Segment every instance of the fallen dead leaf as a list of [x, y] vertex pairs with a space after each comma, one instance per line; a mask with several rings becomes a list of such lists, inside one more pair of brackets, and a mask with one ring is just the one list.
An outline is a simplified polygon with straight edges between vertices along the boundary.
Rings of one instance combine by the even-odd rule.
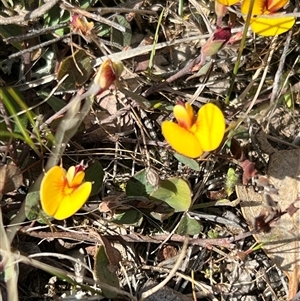
[[14, 164], [6, 164], [0, 166], [0, 198], [1, 200], [3, 194], [10, 192], [16, 189], [21, 186], [23, 179], [22, 173], [20, 169]]
[[[263, 243], [263, 249], [269, 257], [287, 276], [289, 280], [289, 296], [288, 300], [296, 294], [300, 276], [300, 210], [298, 210], [291, 215], [287, 213], [279, 217], [277, 221], [273, 221], [273, 224], [268, 233], [260, 232], [254, 235], [255, 238], [258, 242]], [[300, 183], [298, 177], [300, 174], [300, 149], [286, 150], [279, 151], [271, 147], [264, 134], [259, 134], [257, 139], [261, 146], [261, 150], [269, 154], [269, 159], [267, 173], [271, 182], [278, 191], [278, 194], [271, 194], [272, 198], [282, 212], [289, 210], [290, 206], [295, 203], [298, 208], [300, 202], [296, 202], [300, 188]], [[251, 229], [255, 229], [255, 219], [269, 206], [266, 203], [266, 197], [262, 194], [254, 191], [253, 187], [238, 186], [236, 190], [241, 203], [242, 212], [244, 217], [248, 222]]]
[[122, 108], [117, 99], [115, 95], [108, 90], [103, 93], [100, 96], [97, 103], [100, 108], [91, 114], [87, 115], [83, 122], [87, 134], [80, 136], [81, 144], [83, 140], [86, 143], [96, 142], [100, 142], [103, 140], [109, 140], [109, 137], [119, 133], [129, 132], [133, 130], [133, 121], [130, 117], [130, 114], [124, 114], [118, 118], [114, 118], [112, 122], [99, 125], [102, 121], [117, 114], [119, 109]]

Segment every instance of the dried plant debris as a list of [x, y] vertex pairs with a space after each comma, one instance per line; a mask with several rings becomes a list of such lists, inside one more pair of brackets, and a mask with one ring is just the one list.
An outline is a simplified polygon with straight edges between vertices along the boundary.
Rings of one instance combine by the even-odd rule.
[[299, 277], [299, 272], [300, 259], [298, 250], [300, 246], [300, 238], [299, 234], [300, 216], [299, 182], [298, 178], [300, 173], [300, 149], [284, 150], [277, 150], [272, 147], [267, 140], [261, 131], [257, 137], [263, 151], [268, 151], [269, 157], [267, 172], [268, 179], [260, 180], [257, 182], [265, 188], [262, 193], [255, 192], [252, 187], [247, 188], [242, 186], [237, 187], [238, 196], [242, 201], [241, 206], [244, 217], [248, 221], [251, 228], [257, 230], [255, 237], [258, 242], [262, 243], [263, 248], [274, 263], [284, 271], [288, 277], [290, 282], [290, 293], [292, 297], [296, 293]]

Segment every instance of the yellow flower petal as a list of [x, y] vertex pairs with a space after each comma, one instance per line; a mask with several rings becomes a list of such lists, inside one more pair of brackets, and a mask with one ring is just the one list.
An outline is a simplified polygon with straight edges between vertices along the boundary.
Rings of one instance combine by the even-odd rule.
[[191, 158], [196, 158], [200, 156], [203, 152], [199, 142], [193, 133], [190, 132], [176, 123], [169, 121], [164, 121], [162, 124], [162, 132], [166, 140], [176, 152]]
[[239, 0], [218, 0], [216, 1], [222, 4], [222, 5], [229, 6], [236, 4], [237, 3], [241, 1]]
[[258, 18], [252, 18], [250, 23], [252, 31], [262, 36], [274, 36], [279, 35], [286, 32], [287, 31], [292, 28], [295, 22], [295, 18], [291, 17], [271, 18], [262, 18], [256, 17]]
[[224, 116], [221, 110], [215, 105], [211, 103], [208, 103], [201, 107], [198, 113], [196, 127], [192, 129], [195, 133], [195, 135], [199, 141], [200, 144], [203, 151], [210, 151], [214, 150], [218, 148], [223, 139], [225, 131], [225, 121]]
[[74, 177], [70, 186], [73, 187], [79, 186], [83, 181], [85, 176], [85, 172], [81, 171], [80, 171], [76, 173], [75, 177]]
[[92, 187], [92, 183], [90, 182], [85, 182], [75, 189], [73, 189], [72, 193], [68, 195], [65, 195], [61, 201], [60, 205], [54, 215], [53, 215], [55, 219], [60, 220], [66, 219], [76, 213], [84, 204], [87, 200], [91, 192]]
[[180, 104], [174, 106], [173, 110], [174, 116], [178, 122], [178, 124], [186, 129], [189, 129], [192, 125], [194, 122], [195, 116], [194, 111], [191, 105], [187, 102], [184, 106]]
[[70, 186], [71, 186], [73, 179], [74, 178], [76, 169], [75, 166], [71, 166], [68, 170], [66, 174], [66, 178], [69, 185]]
[[60, 205], [62, 201], [64, 196], [62, 192], [66, 184], [66, 171], [62, 167], [58, 166], [54, 166], [46, 173], [41, 183], [40, 192], [41, 202], [42, 208], [45, 213], [50, 216], [54, 216]]
[[[60, 220], [65, 219], [71, 216], [81, 208], [88, 198], [91, 192], [92, 186], [91, 182], [82, 183], [84, 176], [84, 172], [82, 171], [75, 173], [75, 167], [69, 168], [68, 173], [61, 166], [54, 166], [46, 173], [41, 183], [40, 192], [41, 204], [43, 209], [46, 214]], [[68, 181], [72, 184], [70, 186]]]
[[[284, 6], [287, 2], [286, 0], [279, 0], [281, 1], [276, 0], [272, 1], [262, 0], [254, 0], [254, 4], [252, 13], [252, 17], [258, 15], [258, 17], [253, 17], [250, 21], [250, 25], [253, 31], [258, 34], [264, 36], [273, 36], [281, 34], [291, 29], [295, 22], [295, 18], [291, 17], [284, 17], [284, 13], [281, 17], [275, 18], [260, 18], [259, 15], [263, 15], [267, 16], [267, 15], [272, 13], [281, 8], [281, 4]], [[244, 0], [241, 7], [241, 11], [244, 15], [244, 19], [246, 19], [249, 12], [249, 8], [252, 0]]]
[[80, 185], [82, 183], [85, 176], [85, 175], [84, 171], [77, 171], [76, 173], [76, 168], [75, 166], [71, 166], [68, 170], [68, 171], [66, 175], [67, 181], [70, 187], [76, 187]]
[[[253, 7], [252, 11], [251, 16], [264, 14], [267, 10], [267, 5], [266, 0], [254, 0]], [[243, 17], [246, 21], [247, 15], [251, 12], [249, 11], [251, 4], [251, 0], [244, 0], [241, 6], [241, 11], [243, 15]]]

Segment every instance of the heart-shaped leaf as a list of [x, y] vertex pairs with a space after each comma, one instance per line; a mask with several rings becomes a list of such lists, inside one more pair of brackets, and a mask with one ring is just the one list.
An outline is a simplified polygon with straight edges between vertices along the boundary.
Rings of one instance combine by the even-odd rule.
[[[74, 89], [78, 86], [82, 85], [88, 80], [91, 75], [93, 71], [91, 62], [90, 58], [85, 51], [81, 50], [77, 50], [74, 54], [64, 59], [61, 63], [59, 67], [57, 74], [57, 79], [60, 80], [66, 75], [69, 75], [65, 81], [60, 85], [65, 89]], [[76, 66], [75, 64], [76, 61]]]
[[176, 232], [180, 235], [187, 235], [185, 234], [191, 235], [195, 235], [199, 234], [202, 230], [203, 228], [201, 224], [195, 219], [185, 214], [182, 218]]
[[155, 187], [149, 181], [148, 175], [148, 171], [149, 170], [145, 169], [136, 173], [128, 182], [126, 186], [126, 195], [129, 196], [143, 196], [148, 197], [150, 193], [154, 190]]
[[[114, 271], [108, 258], [105, 250], [104, 245], [100, 246], [95, 259], [95, 271], [96, 275], [100, 282], [100, 283], [104, 283], [109, 285], [113, 287], [119, 288], [119, 281], [115, 271]], [[117, 294], [115, 292], [107, 290], [108, 289], [103, 289], [103, 294], [108, 298], [115, 298]]]
[[92, 163], [85, 172], [85, 181], [89, 181], [93, 183], [92, 188], [91, 194], [90, 195], [92, 196], [99, 193], [101, 189], [103, 181], [104, 175], [103, 167], [99, 161], [96, 161]]
[[169, 204], [169, 206], [175, 209], [175, 212], [179, 212], [188, 210], [191, 204], [191, 192], [190, 188], [188, 184], [185, 180], [178, 178], [169, 178], [171, 179], [161, 181], [158, 188], [152, 192], [150, 198], [156, 200], [163, 201]]

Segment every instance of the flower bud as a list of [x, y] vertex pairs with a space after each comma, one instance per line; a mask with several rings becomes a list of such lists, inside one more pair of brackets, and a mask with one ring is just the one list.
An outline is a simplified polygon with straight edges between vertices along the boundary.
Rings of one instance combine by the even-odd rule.
[[99, 91], [96, 93], [99, 94], [108, 89], [113, 82], [120, 76], [123, 70], [123, 65], [121, 62], [115, 63], [110, 60], [111, 59], [106, 59], [101, 66], [98, 71], [95, 78], [94, 79], [94, 84], [95, 84], [99, 87]]

